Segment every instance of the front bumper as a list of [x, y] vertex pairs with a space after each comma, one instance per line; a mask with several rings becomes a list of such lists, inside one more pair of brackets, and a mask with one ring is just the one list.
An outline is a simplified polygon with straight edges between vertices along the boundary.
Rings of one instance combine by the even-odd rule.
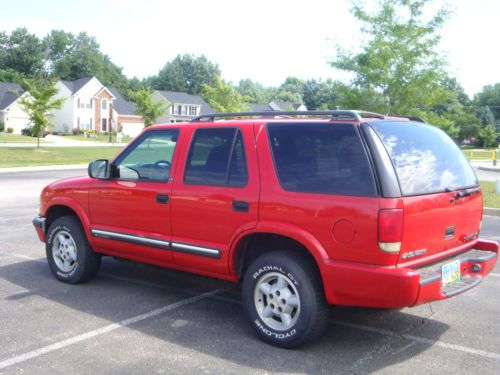
[[[386, 308], [400, 308], [448, 298], [461, 293], [478, 285], [487, 274], [494, 268], [498, 255], [499, 247], [496, 242], [479, 240], [472, 248], [461, 253], [418, 268], [391, 267], [375, 266], [333, 261], [328, 262], [323, 276], [327, 301], [331, 304]], [[441, 265], [456, 260], [460, 260], [461, 279], [450, 286], [442, 286], [441, 281]]]
[[35, 228], [40, 241], [45, 242], [46, 234], [46, 218], [42, 216], [39, 215], [34, 218], [32, 222]]

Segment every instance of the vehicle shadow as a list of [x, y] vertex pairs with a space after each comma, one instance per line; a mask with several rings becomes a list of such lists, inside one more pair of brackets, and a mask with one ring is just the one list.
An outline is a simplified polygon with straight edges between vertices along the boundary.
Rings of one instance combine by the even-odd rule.
[[[98, 318], [100, 324], [89, 329], [100, 328], [103, 324], [101, 320], [114, 323], [188, 297], [216, 289], [221, 289], [220, 293], [126, 328], [160, 339], [163, 344], [153, 344], [152, 350], [158, 350], [158, 358], [154, 364], [159, 368], [169, 369], [170, 360], [166, 348], [173, 354], [187, 347], [192, 356], [185, 365], [192, 371], [209, 365], [217, 366], [217, 359], [223, 360], [224, 371], [217, 371], [218, 367], [209, 372], [235, 372], [242, 373], [260, 371], [287, 373], [329, 374], [336, 373], [353, 374], [368, 373], [406, 361], [429, 348], [431, 343], [415, 342], [404, 336], [425, 325], [426, 339], [437, 340], [450, 327], [428, 317], [426, 307], [419, 308], [419, 315], [412, 315], [406, 311], [341, 307], [332, 308], [330, 324], [321, 338], [303, 347], [292, 350], [285, 350], [268, 345], [258, 340], [244, 315], [239, 299], [239, 292], [232, 284], [190, 274], [106, 258], [101, 271], [95, 279], [88, 283], [80, 285], [70, 285], [59, 282], [51, 275], [47, 265], [39, 261], [23, 261], [10, 263], [0, 266], [0, 283], [6, 282], [25, 290], [6, 296], [2, 316], [11, 310], [10, 305], [40, 297], [48, 307], [44, 309], [44, 314], [54, 315], [61, 310], [69, 310], [76, 316], [81, 313], [77, 320]], [[114, 372], [132, 372], [141, 366], [141, 356], [133, 354], [137, 349], [132, 342], [120, 342], [119, 349], [106, 354], [99, 352], [94, 355], [112, 355], [118, 358], [113, 362]], [[5, 345], [0, 360], [20, 354], [18, 348], [9, 351]], [[12, 309], [35, 309], [36, 300]], [[24, 327], [16, 326], [11, 329], [20, 332], [26, 332]], [[51, 342], [46, 339], [44, 343], [35, 344], [35, 349]], [[127, 355], [128, 360], [120, 361], [119, 356]], [[75, 345], [72, 350], [77, 351], [80, 344]], [[23, 351], [34, 350], [31, 346]], [[3, 316], [4, 320], [9, 320], [9, 316]], [[77, 334], [85, 332], [83, 327]], [[134, 357], [132, 369], [130, 359]], [[193, 351], [200, 354], [193, 356]], [[64, 330], [64, 320], [61, 324]]]

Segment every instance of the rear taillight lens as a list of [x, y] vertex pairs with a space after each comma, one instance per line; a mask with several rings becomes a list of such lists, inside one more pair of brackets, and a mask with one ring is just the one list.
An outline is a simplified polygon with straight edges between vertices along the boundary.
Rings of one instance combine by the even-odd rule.
[[382, 209], [379, 211], [378, 222], [378, 241], [380, 249], [387, 252], [400, 252], [403, 229], [403, 209]]

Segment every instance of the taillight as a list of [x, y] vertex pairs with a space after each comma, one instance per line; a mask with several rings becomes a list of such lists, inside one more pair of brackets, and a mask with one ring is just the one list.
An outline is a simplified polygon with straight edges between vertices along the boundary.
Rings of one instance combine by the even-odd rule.
[[403, 229], [403, 209], [379, 209], [378, 224], [378, 241], [380, 249], [387, 252], [400, 252]]

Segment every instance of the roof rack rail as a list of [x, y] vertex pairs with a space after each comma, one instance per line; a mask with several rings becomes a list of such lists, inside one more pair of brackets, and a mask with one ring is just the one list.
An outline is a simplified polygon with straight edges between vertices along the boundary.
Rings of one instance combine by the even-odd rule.
[[386, 117], [385, 116], [377, 113], [353, 110], [331, 110], [329, 111], [273, 111], [251, 112], [220, 113], [215, 113], [203, 115], [193, 118], [190, 122], [213, 122], [217, 118], [251, 117], [284, 117], [304, 116], [308, 117], [313, 116], [331, 117], [332, 120], [338, 120], [361, 121], [363, 117], [383, 119]]
[[417, 122], [426, 123], [426, 121], [420, 117], [418, 116], [410, 116], [394, 114], [389, 114], [388, 116], [392, 117], [396, 117], [405, 118], [411, 121]]

